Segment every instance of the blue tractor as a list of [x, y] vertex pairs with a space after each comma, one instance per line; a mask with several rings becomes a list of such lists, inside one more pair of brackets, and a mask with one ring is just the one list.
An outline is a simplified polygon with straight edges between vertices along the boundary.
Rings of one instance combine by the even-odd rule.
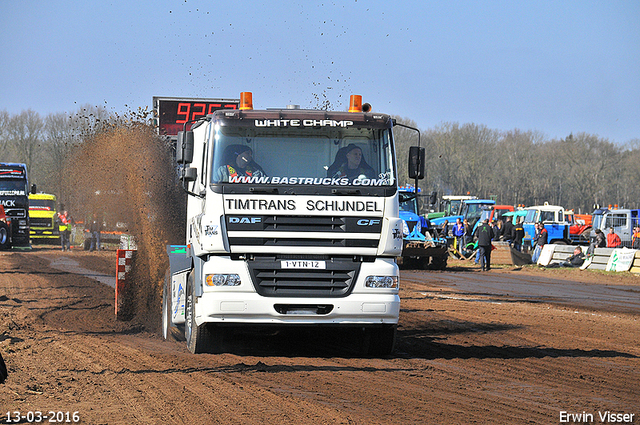
[[432, 220], [431, 224], [439, 229], [446, 221], [448, 222], [447, 235], [459, 217], [462, 222], [465, 218], [473, 229], [481, 216], [483, 211], [488, 207], [495, 205], [495, 201], [486, 199], [471, 199], [467, 200], [463, 200], [460, 212], [460, 215], [443, 217]]
[[398, 264], [404, 267], [411, 268], [419, 268], [437, 270], [445, 270], [447, 263], [448, 255], [447, 242], [445, 238], [440, 238], [435, 228], [431, 226], [428, 219], [419, 215], [419, 209], [418, 198], [413, 187], [399, 187], [399, 215], [403, 222], [403, 245], [402, 256], [398, 258]]

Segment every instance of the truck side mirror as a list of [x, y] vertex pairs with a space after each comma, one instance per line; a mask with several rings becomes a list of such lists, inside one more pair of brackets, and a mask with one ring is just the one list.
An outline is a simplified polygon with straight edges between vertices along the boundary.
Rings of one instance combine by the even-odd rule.
[[190, 163], [193, 161], [194, 139], [193, 131], [182, 132], [181, 130], [178, 134], [176, 149], [176, 159], [177, 163], [182, 164]]
[[414, 179], [424, 179], [425, 159], [425, 149], [417, 146], [411, 146], [409, 150], [408, 166], [408, 170], [409, 178]]
[[183, 171], [183, 173], [181, 177], [181, 180], [188, 182], [192, 182], [196, 180], [197, 178], [197, 169], [192, 167], [185, 167]]
[[430, 205], [435, 205], [437, 202], [437, 192], [435, 191], [434, 190], [431, 194], [429, 199]]
[[36, 184], [32, 184], [30, 191], [31, 194], [35, 194], [37, 193], [37, 189]]

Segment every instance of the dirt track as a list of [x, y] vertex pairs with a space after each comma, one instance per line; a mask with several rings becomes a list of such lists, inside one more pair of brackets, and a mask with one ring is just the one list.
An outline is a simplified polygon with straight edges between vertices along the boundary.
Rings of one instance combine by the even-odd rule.
[[[332, 335], [294, 331], [271, 335], [245, 335], [223, 355], [190, 355], [183, 342], [166, 342], [139, 323], [114, 321], [113, 289], [91, 278], [51, 268], [48, 260], [59, 255], [73, 257], [82, 267], [105, 274], [114, 272], [115, 253], [62, 252], [42, 249], [27, 253], [0, 253], [0, 349], [9, 369], [9, 379], [0, 388], [0, 423], [6, 423], [6, 411], [78, 412], [82, 423], [95, 424], [411, 424], [561, 424], [561, 412], [593, 414], [595, 423], [601, 423], [597, 412], [634, 414], [631, 423], [640, 424], [640, 312], [607, 307], [541, 301], [533, 297], [498, 297], [457, 287], [457, 282], [492, 281], [485, 275], [453, 263], [454, 273], [409, 271], [402, 274], [402, 307], [396, 356], [381, 359], [363, 358], [351, 350], [348, 337], [335, 341]], [[613, 282], [628, 289], [629, 297], [638, 298], [639, 278], [629, 275], [585, 275], [576, 270], [547, 272], [504, 269], [490, 272], [517, 285], [525, 276], [528, 281], [568, 279]]]

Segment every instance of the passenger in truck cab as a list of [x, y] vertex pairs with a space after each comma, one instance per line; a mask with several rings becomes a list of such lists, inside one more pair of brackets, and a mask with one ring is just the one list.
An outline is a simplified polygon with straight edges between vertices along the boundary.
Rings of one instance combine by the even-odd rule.
[[351, 144], [338, 150], [334, 162], [328, 169], [327, 176], [333, 178], [347, 178], [350, 180], [368, 178], [375, 178], [376, 174], [372, 167], [367, 164], [363, 156], [362, 149], [355, 144]]
[[251, 148], [241, 145], [230, 145], [224, 150], [223, 157], [223, 164], [216, 171], [214, 177], [216, 181], [221, 181], [228, 182], [235, 177], [239, 176], [258, 177], [263, 177], [267, 175], [262, 168], [253, 160], [253, 152]]

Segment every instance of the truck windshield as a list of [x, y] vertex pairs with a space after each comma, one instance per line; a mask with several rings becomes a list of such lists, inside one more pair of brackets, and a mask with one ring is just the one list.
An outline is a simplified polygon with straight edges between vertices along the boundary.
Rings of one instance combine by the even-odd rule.
[[261, 185], [350, 186], [395, 186], [395, 169], [393, 161], [394, 156], [391, 141], [390, 130], [382, 128], [306, 128], [302, 129], [238, 127], [232, 125], [216, 126], [215, 133], [215, 144], [211, 165], [211, 184], [223, 183]]
[[447, 216], [452, 215], [459, 215], [460, 211], [460, 208], [462, 204], [462, 200], [449, 200], [445, 208], [445, 213]]
[[29, 209], [31, 210], [50, 211], [55, 211], [55, 201], [46, 199], [30, 199], [29, 205]]
[[19, 195], [23, 196], [28, 193], [26, 180], [22, 179], [0, 179], [0, 195]]
[[491, 204], [479, 203], [464, 203], [461, 213], [467, 220], [469, 224], [473, 227], [480, 218], [484, 209]]
[[603, 216], [602, 214], [594, 214], [592, 220], [592, 228], [595, 229], [600, 229]]
[[528, 211], [526, 216], [524, 222], [528, 223], [532, 223], [536, 222], [538, 210], [532, 209], [528, 210]]
[[405, 211], [417, 214], [418, 209], [417, 205], [417, 201], [416, 197], [412, 194], [408, 194], [400, 193], [399, 202], [399, 206], [401, 211]]

